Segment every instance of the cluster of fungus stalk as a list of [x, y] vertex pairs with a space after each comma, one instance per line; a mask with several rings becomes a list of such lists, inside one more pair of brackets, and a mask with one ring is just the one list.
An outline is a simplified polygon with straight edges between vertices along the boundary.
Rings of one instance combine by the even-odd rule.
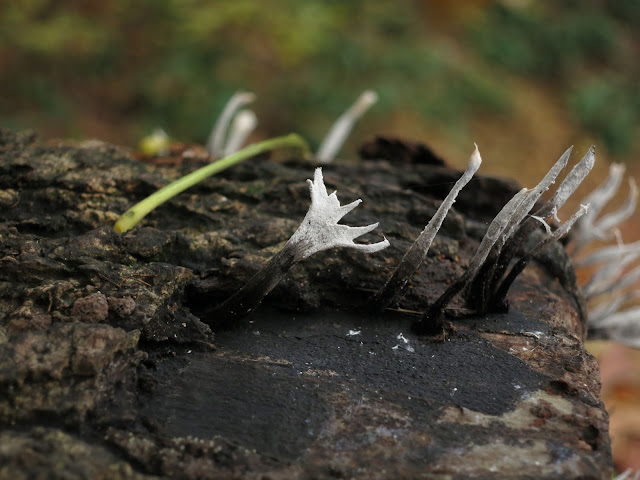
[[[582, 182], [593, 166], [595, 158], [593, 146], [582, 160], [568, 174], [551, 199], [534, 213], [530, 213], [541, 196], [550, 187], [567, 164], [572, 149], [566, 151], [537, 185], [531, 189], [523, 188], [504, 206], [491, 223], [467, 269], [426, 311], [422, 318], [413, 326], [419, 334], [438, 334], [444, 329], [443, 316], [445, 309], [452, 299], [466, 287], [477, 297], [470, 303], [478, 310], [504, 307], [506, 293], [514, 280], [536, 253], [566, 234], [576, 221], [588, 212], [588, 207], [584, 204], [566, 221], [553, 230], [544, 219], [553, 216], [557, 218], [557, 211]], [[284, 276], [292, 266], [317, 252], [336, 247], [353, 248], [369, 254], [379, 251], [390, 245], [386, 239], [370, 245], [354, 243], [354, 239], [375, 229], [378, 223], [362, 227], [354, 227], [338, 224], [339, 220], [356, 207], [360, 200], [341, 206], [335, 191], [329, 195], [324, 184], [321, 169], [317, 167], [313, 181], [308, 180], [311, 197], [311, 206], [300, 226], [279, 252], [273, 257], [239, 290], [216, 309], [211, 322], [216, 325], [230, 324], [253, 311]], [[399, 296], [424, 259], [430, 246], [458, 195], [480, 167], [482, 160], [476, 145], [465, 171], [444, 200], [433, 217], [403, 257], [390, 278], [374, 296], [371, 304], [378, 311], [386, 308]], [[545, 237], [529, 251], [518, 255], [518, 247], [541, 223], [546, 230]], [[521, 257], [502, 281], [507, 267], [516, 254]]]
[[634, 178], [629, 178], [629, 194], [625, 203], [617, 210], [601, 217], [600, 219], [596, 220], [601, 211], [617, 192], [620, 186], [625, 170], [624, 164], [612, 164], [609, 169], [609, 174], [605, 181], [589, 194], [584, 200], [591, 205], [590, 212], [576, 225], [575, 240], [572, 246], [572, 253], [574, 257], [587, 245], [595, 240], [608, 241], [614, 238], [617, 227], [634, 213], [637, 204], [638, 190]]
[[[512, 225], [518, 229], [512, 230], [492, 247], [487, 264], [476, 278], [473, 285], [469, 290], [468, 296], [476, 309], [481, 313], [489, 311], [504, 311], [506, 307], [506, 293], [513, 281], [534, 255], [525, 254], [515, 269], [503, 280], [507, 268], [531, 235], [542, 224], [548, 237], [557, 236], [558, 239], [567, 233], [572, 224], [589, 211], [580, 209], [576, 213], [577, 217], [569, 219], [566, 231], [561, 236], [557, 232], [553, 234], [545, 219], [553, 217], [559, 222], [558, 211], [591, 171], [595, 162], [595, 150], [592, 146], [581, 161], [575, 165], [549, 200], [533, 214], [528, 213], [542, 193], [554, 183], [555, 179], [568, 162], [572, 148], [568, 148], [536, 188], [531, 191], [529, 203], [523, 203], [511, 219]], [[533, 250], [538, 252], [552, 241], [552, 238], [543, 241], [542, 247], [534, 246]]]
[[273, 257], [239, 290], [219, 306], [214, 313], [212, 321], [216, 325], [227, 324], [252, 312], [285, 275], [293, 265], [320, 251], [338, 247], [352, 248], [365, 253], [377, 252], [389, 246], [388, 239], [372, 244], [355, 244], [355, 239], [377, 228], [378, 223], [360, 227], [352, 227], [338, 223], [342, 218], [361, 203], [360, 199], [346, 205], [341, 206], [335, 191], [329, 195], [324, 184], [321, 168], [316, 168], [313, 181], [307, 180], [310, 189], [311, 205], [301, 224], [282, 249]]
[[[640, 291], [635, 287], [640, 277], [640, 266], [631, 267], [640, 256], [640, 241], [628, 244], [623, 243], [618, 226], [633, 214], [637, 205], [638, 190], [633, 179], [629, 178], [629, 192], [626, 200], [618, 209], [599, 217], [602, 210], [619, 190], [625, 169], [623, 165], [611, 164], [609, 174], [605, 181], [590, 193], [586, 198], [591, 204], [590, 212], [576, 223], [574, 239], [570, 246], [576, 268], [598, 267], [590, 278], [581, 288], [588, 305], [587, 324], [593, 334], [640, 348], [640, 307], [632, 303], [640, 297]], [[593, 243], [612, 240], [616, 243], [584, 253]]]
[[[608, 329], [611, 337], [631, 326], [637, 329], [640, 307], [619, 310], [628, 302], [640, 297], [640, 291], [630, 289], [640, 278], [640, 266], [628, 271], [627, 267], [640, 256], [640, 242], [623, 245], [617, 226], [635, 212], [639, 189], [630, 178], [628, 198], [620, 208], [598, 218], [601, 211], [618, 190], [624, 173], [624, 166], [611, 165], [608, 178], [585, 199], [577, 211], [563, 223], [558, 217], [558, 211], [591, 171], [595, 161], [595, 147], [591, 148], [566, 176], [551, 198], [533, 213], [533, 209], [543, 193], [548, 190], [568, 163], [572, 148], [567, 149], [535, 188], [521, 190], [503, 207], [490, 224], [466, 270], [437, 300], [427, 307], [423, 317], [413, 326], [419, 334], [442, 333], [445, 309], [456, 295], [463, 292], [468, 305], [477, 313], [503, 312], [508, 309], [506, 295], [514, 280], [540, 251], [565, 235], [575, 224], [572, 248], [576, 266], [603, 265], [580, 291], [572, 291], [582, 317], [587, 315], [589, 325], [600, 331]], [[228, 324], [252, 312], [295, 264], [317, 252], [337, 247], [351, 248], [367, 253], [379, 252], [390, 244], [386, 239], [373, 244], [356, 244], [355, 239], [375, 229], [378, 223], [357, 228], [337, 223], [359, 204], [361, 199], [341, 207], [336, 192], [328, 195], [320, 168], [316, 168], [313, 181], [308, 180], [311, 196], [311, 205], [300, 226], [280, 251], [239, 290], [216, 309], [212, 325]], [[306, 143], [295, 134], [263, 141], [237, 152], [256, 125], [255, 113], [240, 108], [256, 99], [251, 92], [238, 92], [229, 101], [214, 128], [206, 147], [214, 157], [227, 156], [168, 185], [125, 212], [113, 228], [122, 233], [131, 228], [158, 205], [207, 177], [259, 153], [276, 148], [295, 146], [306, 152]], [[424, 260], [435, 237], [461, 190], [467, 185], [481, 165], [482, 159], [476, 145], [465, 170], [416, 240], [407, 251], [389, 279], [374, 295], [370, 304], [375, 311], [382, 311], [401, 298], [405, 287]], [[316, 155], [316, 160], [322, 164], [332, 161], [356, 121], [377, 99], [375, 92], [365, 91], [351, 107], [336, 121]], [[582, 256], [583, 248], [594, 241], [615, 239], [618, 245], [604, 247]], [[524, 252], [523, 247], [534, 232], [543, 227], [543, 239]], [[607, 300], [599, 302], [586, 313], [582, 293], [588, 301], [607, 296]], [[547, 222], [551, 217], [557, 222], [553, 229]], [[634, 345], [640, 345], [640, 333], [635, 336]]]
[[[479, 312], [504, 307], [504, 297], [513, 280], [537, 251], [568, 232], [570, 227], [587, 212], [587, 206], [582, 205], [577, 212], [554, 233], [543, 219], [556, 215], [558, 210], [582, 182], [593, 166], [595, 159], [595, 151], [593, 146], [585, 156], [566, 177], [551, 199], [533, 215], [529, 213], [540, 197], [555, 181], [562, 169], [566, 166], [571, 149], [567, 150], [545, 176], [537, 186], [530, 190], [523, 189], [510, 200], [496, 216], [490, 225], [467, 269], [427, 310], [423, 316], [414, 326], [416, 331], [423, 334], [432, 334], [441, 332], [444, 326], [443, 317], [445, 309], [452, 299], [466, 287], [468, 289], [467, 300]], [[502, 278], [512, 259], [517, 253], [523, 241], [542, 220], [545, 226], [547, 238], [534, 247], [532, 251], [524, 254], [521, 260], [502, 282]]]

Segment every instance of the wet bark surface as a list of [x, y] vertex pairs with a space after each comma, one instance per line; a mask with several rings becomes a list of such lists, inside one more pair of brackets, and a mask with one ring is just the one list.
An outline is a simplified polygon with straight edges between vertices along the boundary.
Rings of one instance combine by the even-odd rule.
[[32, 478], [47, 471], [62, 479], [64, 471], [83, 478], [605, 478], [611, 470], [607, 415], [599, 398], [599, 376], [595, 360], [582, 348], [582, 325], [573, 294], [569, 261], [559, 245], [546, 252], [544, 262], [528, 266], [509, 294], [510, 313], [473, 316], [459, 297], [450, 305], [447, 336], [419, 337], [411, 332], [411, 322], [463, 272], [477, 246], [486, 224], [519, 187], [511, 182], [480, 177], [465, 187], [424, 262], [393, 311], [370, 314], [367, 302], [388, 277], [459, 175], [424, 146], [380, 138], [366, 146], [361, 163], [327, 165], [322, 169], [327, 187], [336, 189], [343, 204], [362, 197], [363, 204], [343, 219], [349, 225], [381, 224], [362, 241], [380, 241], [382, 231], [392, 246], [372, 256], [349, 250], [322, 251], [294, 267], [254, 313], [232, 328], [218, 328], [213, 311], [281, 248], [302, 219], [310, 203], [306, 179], [312, 177], [314, 164], [301, 160], [274, 161], [259, 157], [219, 174], [166, 203], [126, 235], [113, 233], [112, 224], [128, 207], [196, 166], [141, 163], [116, 147], [95, 141], [76, 145], [38, 141], [31, 133], [0, 132], [0, 478]]

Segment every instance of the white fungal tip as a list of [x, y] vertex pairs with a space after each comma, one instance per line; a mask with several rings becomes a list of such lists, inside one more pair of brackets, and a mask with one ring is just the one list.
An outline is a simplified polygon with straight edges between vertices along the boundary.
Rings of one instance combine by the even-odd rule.
[[319, 166], [314, 172], [314, 181], [307, 180], [310, 188], [311, 200], [311, 205], [301, 225], [288, 242], [302, 246], [301, 250], [297, 253], [298, 260], [303, 259], [317, 252], [336, 247], [347, 247], [357, 249], [366, 253], [373, 253], [385, 248], [390, 245], [386, 238], [382, 241], [374, 244], [354, 244], [354, 239], [375, 229], [379, 223], [364, 226], [354, 227], [338, 224], [339, 220], [360, 204], [362, 200], [358, 199], [346, 205], [341, 206], [336, 193], [328, 194], [323, 179], [322, 170]]
[[220, 157], [224, 155], [225, 149], [225, 140], [227, 135], [227, 131], [236, 112], [245, 105], [254, 101], [256, 97], [255, 93], [244, 91], [240, 91], [233, 94], [225, 106], [222, 113], [217, 120], [209, 137], [206, 145], [206, 149], [213, 157]]
[[357, 120], [376, 102], [378, 97], [375, 91], [369, 90], [365, 90], [357, 99], [335, 122], [322, 142], [316, 155], [317, 160], [322, 163], [331, 163], [343, 145]]
[[621, 163], [612, 163], [609, 168], [609, 171], [611, 175], [621, 175], [625, 172], [626, 168], [626, 165]]
[[235, 93], [232, 97], [233, 100], [239, 103], [245, 104], [248, 103], [255, 101], [256, 97], [256, 95], [252, 92], [244, 91], [240, 91]]
[[359, 96], [352, 106], [346, 113], [348, 116], [352, 117], [354, 121], [360, 117], [373, 105], [377, 102], [378, 96], [376, 92], [372, 90], [366, 90]]
[[378, 98], [378, 94], [372, 90], [365, 90], [358, 99], [358, 103], [368, 108], [377, 102]]
[[227, 156], [241, 149], [250, 134], [256, 127], [258, 122], [256, 114], [253, 111], [245, 109], [238, 112], [233, 120], [226, 144], [223, 151], [224, 156]]
[[252, 110], [244, 109], [238, 113], [234, 121], [234, 127], [239, 129], [246, 130], [253, 130], [257, 124], [257, 116]]
[[474, 171], [476, 171], [480, 166], [482, 162], [482, 160], [477, 144], [474, 143], [475, 147], [475, 148], [470, 158], [468, 168]]

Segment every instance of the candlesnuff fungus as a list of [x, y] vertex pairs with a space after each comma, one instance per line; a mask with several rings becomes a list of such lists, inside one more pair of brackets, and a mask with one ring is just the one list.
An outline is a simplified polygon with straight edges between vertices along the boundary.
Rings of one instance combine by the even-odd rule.
[[598, 249], [584, 257], [573, 261], [577, 267], [584, 267], [591, 266], [598, 263], [615, 259], [617, 262], [620, 255], [623, 255], [636, 253], [640, 253], [640, 240], [627, 244], [619, 243], [621, 244], [611, 245]]
[[[501, 244], [495, 245], [491, 254], [481, 272], [474, 281], [474, 285], [470, 288], [468, 297], [475, 297], [472, 301], [477, 309], [483, 313], [489, 310], [504, 310], [505, 298], [502, 294], [496, 296], [495, 292], [499, 290], [505, 295], [508, 289], [499, 286], [508, 266], [533, 232], [543, 222], [548, 233], [550, 228], [543, 220], [552, 216], [559, 220], [556, 213], [584, 180], [591, 170], [595, 162], [595, 147], [592, 146], [581, 160], [572, 169], [566, 176], [550, 200], [549, 200], [531, 216], [520, 218], [517, 230]], [[556, 163], [550, 172], [556, 171], [555, 176], [557, 176], [557, 167], [561, 165], [563, 169], [567, 163], [573, 147], [569, 147]], [[541, 183], [549, 187], [548, 179], [549, 175], [546, 175]], [[582, 213], [579, 217], [584, 218]]]
[[311, 205], [302, 222], [296, 231], [277, 254], [268, 261], [245, 285], [215, 310], [212, 323], [227, 323], [250, 313], [261, 303], [263, 299], [277, 284], [294, 264], [320, 251], [338, 247], [348, 247], [367, 253], [374, 253], [389, 246], [388, 239], [372, 244], [356, 244], [353, 240], [375, 229], [378, 223], [360, 227], [354, 227], [338, 224], [339, 220], [361, 203], [359, 199], [347, 205], [341, 206], [335, 191], [329, 195], [324, 184], [321, 168], [316, 168], [313, 181], [307, 180], [310, 189]]
[[[635, 212], [638, 193], [635, 181], [629, 178], [629, 194], [623, 205], [615, 211], [597, 218], [599, 214], [620, 187], [625, 169], [623, 165], [611, 164], [608, 178], [586, 197], [596, 206], [578, 222], [575, 232], [572, 253], [576, 267], [591, 267], [595, 265], [601, 265], [582, 287], [583, 294], [588, 303], [587, 326], [594, 336], [608, 338], [640, 349], [640, 307], [633, 304], [640, 295], [636, 284], [640, 278], [640, 266], [629, 268], [640, 256], [640, 240], [630, 244], [624, 244], [617, 226]], [[615, 238], [616, 244], [598, 248], [586, 254], [581, 253], [583, 248], [595, 241], [610, 240]]]
[[[454, 296], [468, 286], [467, 301], [472, 303], [477, 311], [484, 312], [489, 307], [496, 308], [503, 304], [506, 292], [516, 276], [524, 267], [533, 255], [554, 240], [567, 233], [572, 224], [587, 212], [587, 206], [583, 207], [554, 233], [543, 219], [555, 214], [592, 168], [594, 159], [594, 151], [593, 146], [579, 164], [569, 173], [552, 198], [532, 216], [529, 213], [539, 198], [555, 181], [561, 170], [566, 166], [571, 149], [567, 150], [553, 166], [538, 185], [531, 190], [523, 189], [519, 192], [504, 206], [491, 223], [467, 269], [428, 309], [420, 321], [416, 323], [415, 328], [419, 333], [441, 333], [443, 325], [442, 318], [444, 310]], [[546, 225], [547, 237], [532, 249], [514, 269], [504, 282], [498, 286], [503, 274], [511, 260], [528, 236], [541, 221]]]
[[[609, 168], [609, 176], [583, 200], [591, 205], [589, 213], [578, 222], [574, 231], [575, 240], [572, 254], [574, 255], [586, 245], [595, 239], [604, 240], [609, 240], [613, 236], [611, 231], [605, 231], [602, 226], [598, 227], [595, 220], [605, 206], [617, 192], [620, 186], [626, 167], [622, 164], [611, 164]], [[608, 227], [610, 229], [616, 226], [612, 225], [611, 221], [607, 221]], [[633, 198], [634, 194], [632, 191], [629, 197]], [[631, 190], [635, 190], [635, 185], [633, 185]], [[630, 208], [632, 212], [635, 205]]]
[[570, 218], [554, 231], [542, 220], [545, 226], [546, 234], [545, 238], [537, 244], [515, 264], [492, 296], [492, 306], [494, 310], [499, 309], [506, 309], [506, 296], [509, 289], [516, 278], [524, 269], [535, 255], [541, 251], [553, 241], [558, 240], [568, 233], [573, 224], [588, 212], [588, 205], [580, 205], [579, 209]]
[[316, 155], [317, 161], [324, 164], [332, 162], [337, 154], [339, 152], [357, 120], [377, 101], [377, 93], [371, 90], [365, 90], [358, 98], [351, 107], [338, 118], [332, 126], [322, 142]]
[[490, 225], [467, 269], [460, 278], [450, 285], [448, 289], [430, 306], [425, 314], [419, 322], [414, 327], [418, 333], [435, 333], [442, 330], [442, 324], [441, 319], [444, 309], [457, 293], [458, 293], [470, 282], [483, 264], [494, 244], [503, 233], [507, 227], [515, 209], [521, 204], [528, 191], [525, 187], [517, 193], [512, 198], [502, 209], [496, 216]]
[[383, 309], [389, 306], [394, 299], [399, 295], [412, 275], [416, 272], [426, 256], [431, 244], [459, 193], [462, 189], [471, 179], [480, 166], [482, 161], [477, 145], [469, 160], [468, 167], [449, 193], [427, 225], [403, 257], [391, 277], [376, 294], [372, 303], [375, 309]]

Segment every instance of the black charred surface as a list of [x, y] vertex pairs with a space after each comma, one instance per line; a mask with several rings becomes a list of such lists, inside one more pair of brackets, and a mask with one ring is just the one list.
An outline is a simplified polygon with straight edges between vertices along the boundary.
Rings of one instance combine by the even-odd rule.
[[221, 173], [166, 203], [126, 235], [113, 233], [113, 223], [129, 206], [198, 165], [164, 161], [164, 166], [136, 162], [122, 149], [95, 141], [77, 145], [39, 142], [33, 134], [17, 134], [0, 129], [0, 446], [1, 471], [13, 479], [72, 469], [85, 478], [267, 478], [415, 478], [421, 476], [516, 478], [604, 478], [610, 470], [607, 418], [599, 398], [598, 366], [582, 347], [579, 316], [573, 299], [574, 275], [562, 248], [526, 269], [508, 297], [512, 309], [506, 315], [468, 316], [462, 298], [452, 301], [447, 338], [419, 338], [410, 332], [410, 325], [463, 271], [477, 246], [485, 223], [516, 190], [513, 184], [490, 178], [475, 179], [464, 190], [395, 311], [371, 317], [366, 306], [372, 294], [384, 283], [460, 174], [443, 165], [424, 148], [387, 139], [391, 152], [406, 151], [407, 161], [369, 160], [353, 165], [327, 165], [322, 169], [328, 189], [336, 188], [343, 204], [362, 197], [364, 203], [343, 220], [346, 225], [381, 224], [362, 241], [379, 241], [383, 232], [392, 246], [372, 256], [349, 250], [324, 251], [293, 267], [254, 313], [232, 328], [213, 332], [208, 325], [217, 306], [235, 292], [283, 246], [310, 206], [306, 179], [312, 177], [314, 164], [297, 160], [282, 162], [254, 159]]

